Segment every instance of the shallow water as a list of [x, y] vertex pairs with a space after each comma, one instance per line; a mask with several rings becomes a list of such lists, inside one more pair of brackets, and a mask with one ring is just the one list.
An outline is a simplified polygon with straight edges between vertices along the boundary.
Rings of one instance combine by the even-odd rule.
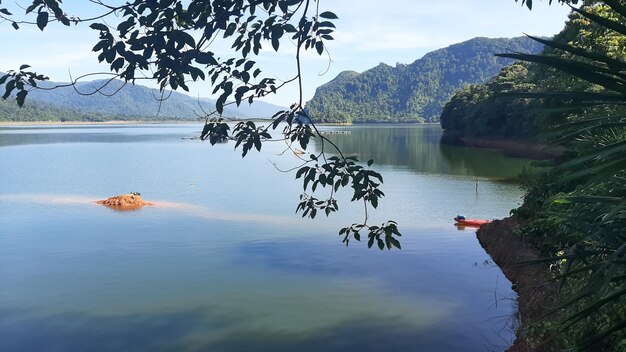
[[[403, 233], [401, 251], [368, 250], [363, 242], [344, 247], [336, 231], [362, 218], [361, 206], [344, 203], [338, 215], [311, 221], [294, 214], [301, 185], [289, 174], [276, 171], [297, 165], [297, 160], [279, 144], [269, 145], [242, 160], [230, 144], [214, 145], [184, 138], [199, 134], [201, 125], [129, 125], [109, 126], [0, 127], [0, 350], [5, 351], [340, 351], [468, 351], [503, 350], [510, 341], [515, 295], [498, 268], [491, 265], [471, 230], [458, 231], [449, 219], [461, 211], [472, 217], [493, 218], [506, 216], [520, 201], [521, 192], [514, 182], [504, 180], [515, 175], [526, 161], [507, 158], [491, 151], [438, 145], [440, 130], [435, 126], [326, 127], [352, 132], [331, 137], [349, 154], [356, 154], [363, 160], [375, 158], [374, 167], [384, 175], [386, 197], [373, 216], [373, 221], [397, 220]], [[110, 196], [133, 191], [141, 192], [144, 199], [158, 205], [131, 212], [118, 212], [92, 203]], [[476, 177], [481, 181], [475, 193]]]

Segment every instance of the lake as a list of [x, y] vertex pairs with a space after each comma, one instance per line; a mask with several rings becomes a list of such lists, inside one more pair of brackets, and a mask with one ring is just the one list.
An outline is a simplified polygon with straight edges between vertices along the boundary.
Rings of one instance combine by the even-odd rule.
[[[280, 143], [269, 144], [242, 159], [233, 142], [210, 146], [208, 142], [188, 139], [201, 133], [202, 125], [129, 125], [0, 127], [0, 351], [503, 351], [513, 339], [517, 298], [505, 277], [479, 245], [472, 230], [454, 228], [452, 218], [459, 213], [478, 218], [503, 218], [521, 202], [522, 192], [513, 179], [528, 162], [491, 151], [439, 144], [441, 129], [436, 125], [323, 127], [323, 131], [346, 131], [350, 133], [329, 135], [348, 154], [375, 161], [373, 167], [383, 175], [386, 196], [371, 217], [373, 223], [396, 219], [402, 233], [402, 250], [380, 251], [354, 241], [346, 248], [337, 233], [340, 228], [362, 220], [362, 204], [339, 203], [340, 213], [304, 220], [294, 213], [302, 186], [292, 173], [278, 172], [298, 165], [297, 158]], [[93, 203], [97, 200], [127, 192], [141, 192], [143, 198], [158, 205], [121, 213]]]

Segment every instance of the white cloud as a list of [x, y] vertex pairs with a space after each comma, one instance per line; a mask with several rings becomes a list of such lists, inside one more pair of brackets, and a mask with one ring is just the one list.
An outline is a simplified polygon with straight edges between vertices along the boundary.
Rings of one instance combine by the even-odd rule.
[[[525, 32], [538, 35], [551, 35], [561, 30], [568, 10], [559, 5], [548, 6], [547, 1], [536, 2], [533, 11], [529, 11], [513, 0], [453, 0], [443, 1], [421, 0], [320, 0], [320, 11], [331, 10], [337, 14], [335, 40], [327, 43], [334, 62], [325, 76], [318, 76], [327, 70], [328, 56], [318, 56], [314, 51], [306, 52], [303, 57], [305, 96], [310, 99], [316, 87], [330, 80], [343, 70], [362, 71], [383, 62], [393, 65], [397, 62], [411, 63], [429, 51], [478, 36], [495, 37], [509, 37], [518, 36]], [[3, 53], [0, 57], [0, 71], [17, 67], [23, 63], [29, 63], [36, 70], [47, 74], [55, 80], [68, 80], [68, 68], [75, 75], [88, 72], [107, 70], [107, 65], [98, 65], [95, 53], [90, 51], [97, 40], [97, 33], [86, 26], [66, 28], [54, 26], [41, 33], [37, 28], [24, 28], [14, 31], [6, 21], [0, 27], [5, 33], [2, 40]], [[275, 53], [268, 44], [255, 60], [269, 73], [281, 79], [289, 79], [295, 72], [294, 51], [285, 40], [279, 54]], [[287, 104], [294, 100], [293, 89], [282, 94], [266, 99], [275, 103]], [[229, 45], [215, 42], [215, 50], [228, 57]], [[207, 84], [193, 84], [197, 89], [193, 94], [210, 91]], [[76, 6], [81, 10], [87, 10], [89, 3], [81, 4]]]
[[357, 51], [383, 51], [391, 49], [403, 50], [412, 49], [440, 47], [442, 43], [445, 44], [453, 42], [453, 37], [444, 33], [428, 34], [424, 32], [413, 32], [407, 31], [405, 27], [396, 25], [372, 25], [355, 28], [348, 32], [338, 32], [336, 36], [336, 42], [331, 44], [332, 49], [338, 49], [348, 46]]

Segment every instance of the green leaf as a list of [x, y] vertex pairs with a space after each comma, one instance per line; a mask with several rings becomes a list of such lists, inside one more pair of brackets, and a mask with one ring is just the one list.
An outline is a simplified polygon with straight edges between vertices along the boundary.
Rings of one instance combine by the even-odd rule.
[[123, 58], [119, 57], [111, 64], [111, 69], [116, 71], [117, 73], [122, 68], [125, 62]]
[[13, 90], [14, 90], [15, 86], [15, 80], [10, 80], [6, 83], [5, 88], [5, 92], [3, 96], [2, 97], [3, 99], [7, 99], [10, 95]]
[[559, 204], [571, 204], [571, 201], [567, 199], [556, 199], [552, 201], [554, 202], [552, 203]]
[[581, 350], [592, 350], [591, 348], [599, 342], [608, 337], [614, 333], [626, 328], [626, 320], [622, 320], [616, 324], [604, 330], [596, 334], [598, 335], [593, 336], [581, 346]]
[[18, 91], [16, 99], [19, 107], [22, 107], [25, 101], [25, 99], [28, 93], [28, 91], [24, 90]]
[[218, 63], [216, 59], [214, 58], [214, 54], [211, 52], [198, 52], [196, 55], [195, 59], [197, 63], [201, 64], [212, 65], [217, 65]]
[[133, 19], [132, 17], [127, 20], [120, 23], [117, 27], [117, 28], [121, 35], [125, 35], [129, 30], [135, 23], [134, 18]]
[[623, 199], [619, 197], [599, 196], [573, 196], [575, 197], [570, 197], [566, 198], [571, 204], [571, 202], [584, 203], [620, 203]]
[[614, 10], [623, 16], [626, 17], [626, 6], [625, 6], [620, 3], [621, 0], [605, 0], [603, 1], [607, 4]]
[[288, 33], [293, 33], [297, 32], [296, 28], [293, 25], [289, 24], [285, 24], [284, 26], [283, 24], [283, 30]]
[[319, 17], [327, 19], [338, 19], [338, 18], [334, 13], [329, 11], [325, 11], [320, 14]]
[[532, 10], [532, 0], [522, 0], [522, 4], [526, 3], [526, 7], [527, 6], [529, 10]]
[[12, 22], [12, 27], [16, 30], [20, 29], [19, 28], [19, 25], [15, 22]]
[[221, 115], [223, 112], [224, 103], [225, 103], [227, 96], [223, 95], [221, 95], [217, 100], [215, 105], [217, 112]]
[[39, 12], [37, 18], [36, 23], [37, 21], [37, 26], [42, 32], [47, 25], [49, 16], [48, 12], [42, 11], [43, 12]]
[[394, 246], [399, 249], [401, 249], [401, 246], [400, 242], [396, 239], [392, 237], [389, 237], [389, 242]]
[[255, 62], [256, 61], [247, 61], [244, 66], [244, 70], [247, 71], [248, 71], [254, 66]]
[[24, 13], [28, 14], [33, 11], [36, 7], [40, 5], [42, 1], [33, 1], [33, 3], [27, 7], [26, 12]]
[[94, 23], [89, 26], [92, 29], [102, 31], [109, 31], [108, 27], [104, 24], [100, 23]]
[[253, 141], [254, 139], [254, 145], [258, 152], [259, 151], [260, 151], [262, 146], [261, 141], [258, 135], [255, 135]]
[[274, 50], [277, 51], [278, 51], [280, 43], [279, 44], [279, 39], [275, 36], [274, 35], [271, 39], [271, 43]]
[[183, 43], [187, 45], [192, 48], [195, 48], [196, 44], [194, 37], [188, 33], [184, 31], [180, 31], [179, 33]]
[[626, 35], [626, 27], [620, 23], [603, 17], [598, 15], [587, 12], [582, 9], [579, 9], [572, 6], [572, 10], [593, 21], [605, 27], [615, 31], [622, 34]]
[[552, 56], [542, 55], [533, 55], [517, 53], [510, 54], [497, 54], [494, 56], [509, 58], [531, 62], [535, 62], [553, 67], [559, 70], [604, 87], [622, 94], [626, 94], [626, 80], [614, 76], [611, 70], [587, 63], [575, 60]]
[[626, 296], [626, 288], [622, 287], [618, 287], [605, 296], [593, 301], [590, 305], [580, 310], [574, 314], [566, 318], [565, 321], [573, 320], [579, 317], [587, 315], [597, 310], [608, 303], [615, 301], [621, 297]]
[[317, 41], [319, 42], [316, 42], [315, 47], [318, 54], [321, 55], [323, 54], [324, 48], [323, 43], [321, 41]]
[[622, 70], [626, 69], [626, 63], [612, 58], [606, 55], [601, 54], [582, 49], [568, 44], [553, 40], [550, 40], [532, 36], [529, 35], [528, 37], [534, 40], [547, 46], [559, 49], [573, 54], [578, 56], [587, 58], [589, 59], [606, 63], [609, 67], [613, 67], [619, 70]]
[[582, 170], [577, 172], [574, 172], [561, 178], [561, 181], [567, 182], [583, 178], [590, 177], [593, 179], [598, 179], [607, 178], [617, 174], [622, 171], [626, 169], [626, 160], [620, 157], [621, 155], [614, 158], [602, 161], [597, 163], [593, 166]]
[[225, 38], [230, 37], [235, 31], [237, 27], [237, 24], [233, 22], [234, 23], [230, 23], [226, 29], [223, 36]]

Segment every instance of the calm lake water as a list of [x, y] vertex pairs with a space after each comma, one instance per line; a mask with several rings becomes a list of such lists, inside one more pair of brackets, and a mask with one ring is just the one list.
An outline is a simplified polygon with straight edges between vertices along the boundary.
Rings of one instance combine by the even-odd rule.
[[[374, 168], [384, 175], [386, 196], [372, 218], [375, 222], [396, 219], [403, 234], [401, 251], [368, 250], [365, 243], [354, 242], [346, 248], [337, 234], [339, 228], [363, 219], [360, 204], [340, 203], [340, 213], [329, 218], [301, 219], [294, 213], [301, 186], [292, 173], [277, 172], [297, 165], [297, 159], [279, 143], [268, 145], [242, 160], [231, 143], [215, 145], [185, 138], [199, 135], [202, 125], [149, 125], [1, 127], [0, 135], [0, 351], [503, 351], [511, 341], [515, 294], [498, 268], [493, 266], [471, 230], [457, 230], [450, 219], [459, 213], [478, 218], [501, 218], [520, 203], [521, 191], [512, 179], [527, 162], [508, 158], [492, 151], [439, 145], [439, 126], [381, 126], [327, 127], [323, 130], [344, 130], [352, 133], [331, 136], [345, 153], [375, 160]], [[117, 212], [92, 202], [130, 191], [141, 192], [143, 198], [158, 205], [131, 212]], [[481, 180], [476, 194], [475, 179]]]

